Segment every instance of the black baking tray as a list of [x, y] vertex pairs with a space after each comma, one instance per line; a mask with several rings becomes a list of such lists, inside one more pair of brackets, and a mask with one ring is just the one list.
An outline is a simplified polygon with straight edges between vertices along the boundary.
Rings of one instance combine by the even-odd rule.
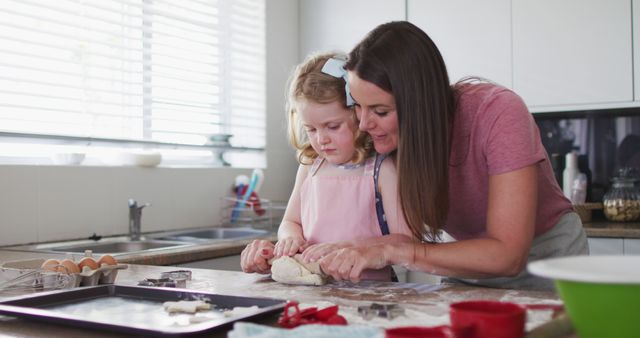
[[[226, 329], [235, 322], [241, 320], [250, 320], [283, 310], [286, 300], [231, 296], [181, 289], [110, 285], [99, 285], [59, 291], [54, 291], [8, 299], [0, 301], [0, 314], [92, 329], [103, 329], [133, 334], [156, 336], [184, 336]], [[168, 314], [163, 307], [164, 301], [178, 301], [180, 300], [203, 300], [211, 304], [211, 310], [199, 311], [195, 314]], [[245, 308], [246, 312], [242, 313], [234, 311], [225, 315], [225, 311], [233, 309], [237, 307]], [[246, 309], [256, 305], [258, 309]]]

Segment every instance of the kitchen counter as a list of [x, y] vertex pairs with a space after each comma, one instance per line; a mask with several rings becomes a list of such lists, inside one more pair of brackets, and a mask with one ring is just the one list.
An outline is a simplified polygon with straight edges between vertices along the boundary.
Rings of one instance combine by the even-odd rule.
[[[116, 256], [119, 262], [126, 263], [152, 265], [173, 265], [234, 255], [238, 255], [253, 239], [243, 239], [239, 240], [230, 240], [213, 243], [199, 244], [186, 247], [149, 251], [141, 253], [121, 254]], [[62, 253], [51, 253], [20, 251], [6, 250], [0, 249], [0, 263], [10, 261], [42, 258], [47, 259], [52, 258], [59, 259], [66, 258], [68, 254]], [[268, 236], [259, 238], [276, 242], [277, 238], [275, 234]], [[75, 254], [71, 256], [76, 261], [85, 255], [82, 254]]]
[[[344, 282], [332, 283], [322, 286], [298, 286], [284, 285], [273, 281], [267, 276], [237, 272], [202, 269], [191, 269], [194, 278], [186, 284], [188, 289], [228, 295], [274, 298], [296, 300], [304, 307], [313, 305], [323, 307], [335, 304], [340, 305], [340, 313], [352, 324], [361, 324], [382, 327], [408, 326], [413, 325], [428, 326], [448, 324], [448, 305], [456, 301], [474, 299], [488, 299], [530, 304], [537, 303], [555, 304], [559, 303], [558, 297], [552, 292], [508, 290], [442, 285], [438, 286], [422, 284], [371, 282], [356, 285]], [[0, 317], [0, 332], [13, 337], [49, 337], [53, 336], [76, 337], [122, 337], [127, 335], [105, 332], [96, 332], [86, 329], [30, 321], [8, 317]], [[115, 284], [124, 285], [136, 285], [137, 281], [147, 278], [158, 278], [161, 272], [173, 270], [172, 267], [137, 265], [130, 265], [128, 269], [119, 271]], [[405, 315], [393, 319], [375, 318], [368, 321], [357, 315], [357, 306], [362, 305], [369, 305], [373, 302], [394, 303], [405, 309]], [[530, 311], [526, 328], [530, 329], [548, 321], [551, 315], [549, 311]], [[274, 325], [278, 316], [270, 316], [260, 320], [261, 324]], [[208, 334], [207, 337], [222, 337], [226, 334], [222, 332], [215, 335]]]
[[[240, 254], [246, 245], [253, 240], [233, 240], [216, 243], [206, 244], [202, 244], [181, 248], [161, 250], [139, 254], [130, 254], [118, 255], [118, 260], [124, 263], [142, 264], [149, 265], [174, 265]], [[588, 237], [621, 238], [640, 239], [640, 222], [626, 222], [595, 221], [583, 224]], [[4, 250], [0, 247], [0, 262], [38, 258], [55, 258], [59, 259], [67, 257], [61, 253], [59, 254]], [[261, 238], [276, 242], [277, 238], [275, 234]], [[77, 260], [83, 255], [77, 254], [73, 258]]]
[[615, 222], [602, 220], [604, 221], [595, 221], [583, 224], [588, 237], [597, 237], [620, 238], [640, 239], [640, 222]]

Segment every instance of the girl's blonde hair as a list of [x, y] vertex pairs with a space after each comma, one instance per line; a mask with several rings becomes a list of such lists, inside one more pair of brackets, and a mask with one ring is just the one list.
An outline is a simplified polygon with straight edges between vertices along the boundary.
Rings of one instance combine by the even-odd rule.
[[[311, 164], [319, 154], [312, 148], [299, 116], [298, 107], [301, 101], [309, 101], [321, 104], [325, 104], [340, 101], [345, 108], [349, 108], [353, 115], [352, 117], [357, 125], [357, 118], [353, 107], [346, 106], [345, 80], [323, 73], [322, 69], [329, 58], [346, 59], [345, 54], [335, 53], [322, 53], [308, 56], [301, 64], [296, 67], [288, 82], [287, 102], [288, 134], [289, 142], [297, 151], [297, 161], [302, 164]], [[351, 161], [355, 163], [362, 163], [373, 149], [372, 143], [367, 133], [356, 130], [354, 134], [356, 151]]]

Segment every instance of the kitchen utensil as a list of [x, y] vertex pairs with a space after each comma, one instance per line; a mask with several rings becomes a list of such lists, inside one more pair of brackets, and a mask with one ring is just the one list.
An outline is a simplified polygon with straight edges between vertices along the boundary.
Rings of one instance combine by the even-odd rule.
[[450, 304], [450, 326], [445, 325], [432, 327], [401, 327], [386, 330], [386, 338], [407, 338], [412, 337], [453, 338], [516, 338], [523, 337], [525, 327], [527, 310], [548, 310], [559, 311], [563, 309], [563, 305], [549, 304], [523, 304], [486, 300], [469, 300]]
[[533, 262], [528, 265], [529, 271], [533, 274], [554, 279], [557, 290], [565, 305], [567, 313], [573, 324], [578, 335], [582, 338], [594, 338], [598, 337], [617, 338], [638, 336], [640, 329], [640, 322], [637, 317], [640, 312], [640, 256], [615, 256], [578, 256], [548, 259]]
[[187, 280], [191, 280], [192, 278], [192, 272], [189, 270], [173, 270], [175, 271], [171, 271], [163, 272], [161, 274], [161, 278], [182, 279]]
[[466, 333], [458, 329], [445, 325], [432, 327], [398, 327], [385, 330], [385, 338], [413, 338], [417, 337], [424, 338], [461, 338], [466, 337]]
[[457, 328], [469, 328], [469, 338], [515, 338], [523, 336], [526, 319], [526, 307], [517, 304], [506, 302], [478, 300], [479, 301], [466, 301], [454, 303], [450, 305], [450, 314], [451, 326]]
[[285, 306], [282, 314], [278, 320], [278, 323], [281, 327], [290, 328], [296, 327], [300, 325], [311, 324], [343, 325], [347, 324], [346, 318], [338, 314], [339, 307], [336, 305], [327, 307], [323, 309], [317, 309], [316, 307], [312, 307], [300, 310], [297, 302], [289, 301]]
[[385, 304], [373, 303], [370, 305], [358, 306], [358, 313], [365, 319], [369, 320], [375, 317], [380, 317], [390, 319], [390, 320], [401, 315], [404, 315], [404, 309], [396, 304]]
[[40, 269], [36, 269], [25, 272], [14, 278], [0, 283], [0, 293], [7, 292], [14, 292], [38, 290], [40, 291], [60, 289], [68, 287], [74, 282], [74, 277], [67, 274], [44, 271]]
[[[122, 332], [132, 336], [151, 336], [155, 337], [182, 336], [205, 333], [224, 328], [239, 320], [245, 321], [280, 311], [284, 307], [285, 301], [276, 299], [231, 296], [180, 289], [155, 288], [134, 286], [110, 285], [101, 285], [97, 286], [77, 288], [61, 291], [53, 291], [0, 300], [0, 314], [52, 323], [83, 327], [101, 331], [106, 330]], [[199, 311], [195, 321], [190, 320], [195, 315], [175, 315], [163, 310], [164, 301], [200, 300], [211, 304], [211, 310]], [[256, 306], [252, 310], [227, 316], [225, 312], [233, 308]]]

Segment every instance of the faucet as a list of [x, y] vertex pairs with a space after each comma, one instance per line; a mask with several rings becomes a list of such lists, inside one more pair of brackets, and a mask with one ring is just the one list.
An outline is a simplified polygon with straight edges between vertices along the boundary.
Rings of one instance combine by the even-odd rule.
[[129, 236], [131, 240], [136, 241], [141, 240], [141, 222], [142, 210], [144, 207], [151, 206], [151, 204], [147, 203], [140, 205], [135, 200], [130, 198], [128, 201], [129, 211]]

